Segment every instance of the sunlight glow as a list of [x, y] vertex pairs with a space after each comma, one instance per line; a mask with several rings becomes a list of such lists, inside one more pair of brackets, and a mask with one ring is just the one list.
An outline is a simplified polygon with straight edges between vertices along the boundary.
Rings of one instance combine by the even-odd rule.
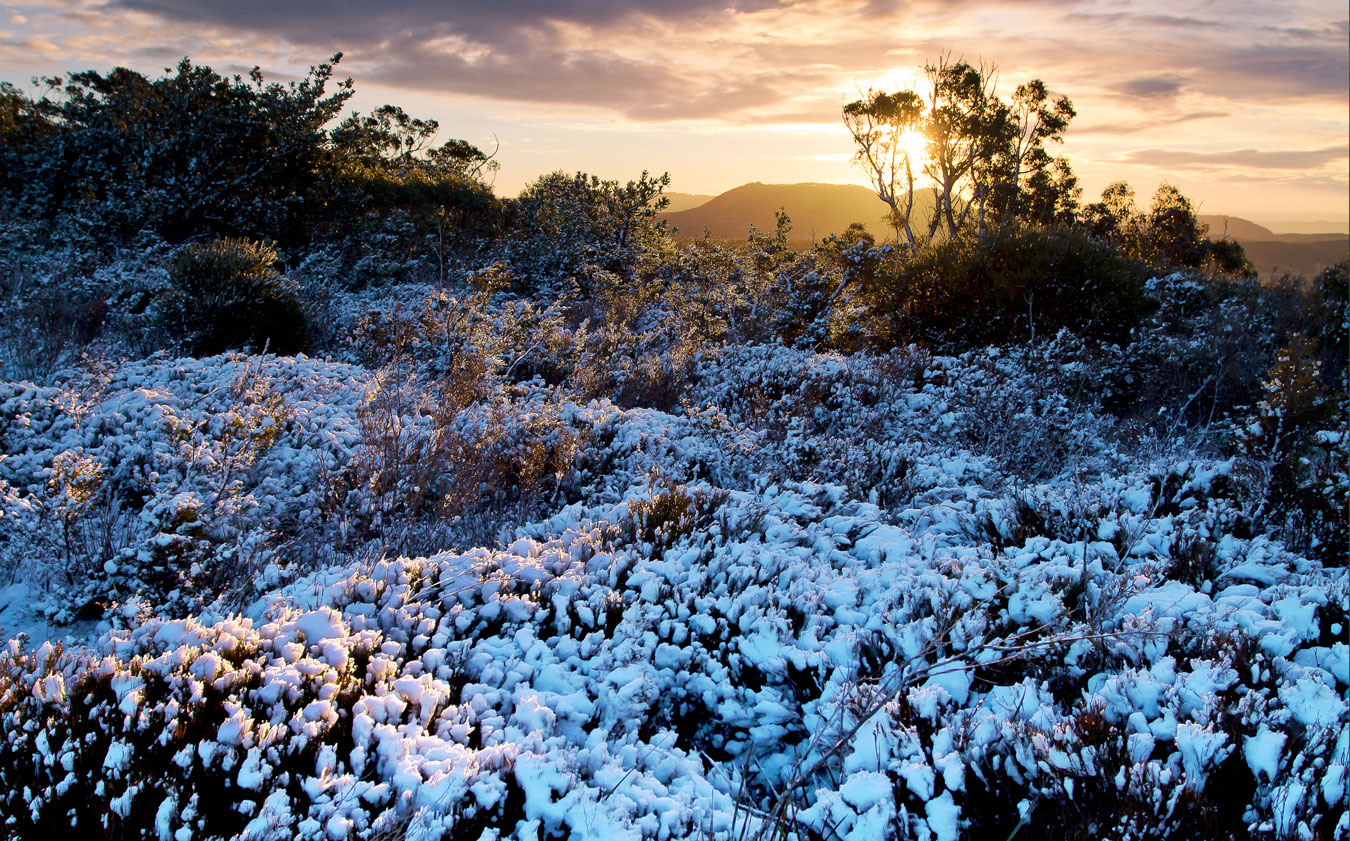
[[900, 143], [904, 152], [908, 155], [916, 179], [922, 172], [926, 153], [926, 140], [920, 133], [907, 130], [901, 136]]

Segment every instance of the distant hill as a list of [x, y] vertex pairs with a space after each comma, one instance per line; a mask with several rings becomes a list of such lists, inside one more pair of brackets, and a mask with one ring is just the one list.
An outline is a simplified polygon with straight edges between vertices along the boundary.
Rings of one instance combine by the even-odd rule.
[[[880, 237], [890, 233], [885, 219], [887, 208], [870, 189], [854, 185], [807, 183], [778, 185], [755, 182], [735, 188], [710, 199], [697, 207], [663, 214], [681, 238], [696, 238], [706, 233], [717, 239], [743, 240], [751, 224], [764, 231], [774, 231], [776, 210], [783, 209], [793, 221], [792, 238], [793, 243], [806, 243], [822, 239], [832, 233], [843, 233], [853, 221], [863, 223], [868, 231]], [[916, 192], [916, 220], [926, 220], [933, 201], [932, 190]]]
[[1327, 267], [1347, 258], [1350, 253], [1350, 234], [1294, 233], [1277, 234], [1266, 227], [1242, 218], [1222, 215], [1199, 215], [1198, 220], [1209, 225], [1209, 238], [1217, 240], [1225, 235], [1239, 242], [1262, 278], [1270, 278], [1287, 272], [1309, 278]]
[[1350, 257], [1350, 236], [1343, 235], [1337, 238], [1323, 238], [1311, 241], [1292, 242], [1284, 241], [1240, 241], [1245, 252], [1262, 278], [1272, 278], [1287, 273], [1310, 278], [1318, 274], [1321, 270]]
[[1271, 222], [1266, 225], [1277, 234], [1291, 233], [1308, 234], [1341, 234], [1350, 235], [1350, 223], [1343, 221], [1313, 220], [1301, 221], [1293, 221], [1283, 220], [1276, 222]]
[[661, 194], [670, 201], [665, 212], [672, 213], [691, 209], [703, 205], [715, 196], [708, 194], [697, 194], [674, 192], [665, 192]]
[[[776, 210], [783, 209], [793, 221], [791, 243], [802, 247], [834, 233], [842, 233], [852, 222], [860, 222], [878, 238], [890, 237], [885, 204], [870, 190], [861, 186], [817, 183], [772, 184], [753, 182], [714, 196], [668, 192], [672, 206], [662, 214], [681, 239], [695, 239], [706, 233], [719, 240], [743, 241], [751, 224], [763, 231], [774, 230]], [[1240, 243], [1262, 277], [1269, 278], [1286, 272], [1311, 277], [1324, 268], [1346, 258], [1350, 248], [1350, 237], [1344, 234], [1294, 233], [1280, 234], [1247, 219], [1225, 215], [1199, 215], [1199, 221], [1209, 226], [1209, 236], [1216, 240], [1226, 235]], [[934, 202], [933, 190], [916, 191], [915, 227], [924, 228]]]
[[1218, 240], [1224, 237], [1242, 242], [1250, 240], [1276, 241], [1279, 237], [1268, 228], [1243, 218], [1225, 215], [1208, 215], [1202, 214], [1197, 216], [1198, 221], [1209, 226], [1209, 239]]

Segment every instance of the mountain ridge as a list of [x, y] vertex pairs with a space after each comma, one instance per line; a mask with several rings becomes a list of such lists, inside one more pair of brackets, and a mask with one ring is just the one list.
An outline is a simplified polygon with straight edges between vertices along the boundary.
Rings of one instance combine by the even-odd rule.
[[[774, 231], [776, 224], [775, 213], [781, 208], [793, 222], [788, 242], [800, 247], [843, 232], [853, 223], [862, 223], [868, 231], [882, 240], [890, 236], [886, 205], [870, 189], [858, 185], [809, 182], [786, 184], [751, 182], [712, 196], [672, 193], [672, 206], [660, 215], [675, 229], [677, 238], [688, 240], [706, 235], [724, 241], [743, 241], [752, 225], [760, 231]], [[1310, 276], [1344, 258], [1350, 248], [1350, 235], [1334, 233], [1278, 233], [1251, 220], [1226, 214], [1201, 214], [1198, 221], [1209, 226], [1209, 238], [1217, 240], [1226, 236], [1239, 242], [1262, 277], [1273, 277], [1283, 273]], [[915, 227], [924, 228], [935, 199], [933, 189], [915, 190]]]
[[[781, 209], [788, 215], [793, 224], [789, 240], [794, 243], [818, 241], [831, 234], [841, 234], [853, 223], [862, 223], [869, 232], [879, 236], [888, 231], [887, 206], [869, 189], [858, 185], [805, 182], [790, 184], [771, 184], [752, 182], [724, 192], [693, 208], [662, 213], [662, 217], [676, 229], [678, 238], [693, 239], [706, 234], [716, 239], [743, 240], [752, 224], [759, 230], [773, 231], [776, 225], [775, 213]], [[933, 202], [933, 190], [915, 190], [915, 221], [924, 222]]]

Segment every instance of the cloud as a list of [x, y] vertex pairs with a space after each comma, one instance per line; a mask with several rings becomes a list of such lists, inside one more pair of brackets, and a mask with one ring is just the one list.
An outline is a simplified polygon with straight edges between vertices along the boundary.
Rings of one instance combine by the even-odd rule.
[[1181, 31], [1216, 30], [1224, 26], [1223, 22], [1195, 17], [1122, 11], [1108, 13], [1091, 11], [1087, 12], [1070, 11], [1065, 17], [1066, 21], [1097, 27], [1116, 28], [1124, 26], [1160, 31]]
[[[740, 124], [775, 123], [784, 117], [826, 124], [837, 119], [840, 97], [869, 84], [900, 85], [917, 63], [945, 52], [1002, 64], [1008, 84], [1036, 75], [1073, 98], [1080, 110], [1114, 126], [1156, 125], [1278, 100], [1345, 103], [1349, 75], [1342, 22], [1314, 6], [1287, 12], [1264, 0], [1195, 6], [1182, 14], [1159, 14], [1160, 3], [1100, 15], [1087, 0], [504, 0], [404, 0], [395, 11], [364, 0], [58, 0], [61, 16], [105, 37], [76, 50], [73, 34], [50, 39], [80, 62], [111, 64], [147, 60], [164, 67], [186, 53], [219, 67], [262, 64], [271, 77], [287, 77], [341, 49], [347, 54], [341, 69], [365, 84], [520, 103], [598, 108], [637, 121], [712, 120]], [[1140, 115], [1112, 114], [1118, 103], [1135, 103]], [[10, 41], [11, 55], [24, 49]]]
[[510, 42], [522, 30], [534, 29], [547, 22], [562, 22], [588, 27], [606, 27], [637, 16], [665, 19], [686, 20], [716, 13], [751, 11], [779, 6], [775, 0], [647, 0], [638, 3], [621, 0], [436, 0], [404, 0], [393, 14], [388, 7], [361, 0], [230, 0], [112, 0], [110, 6], [145, 12], [171, 20], [219, 25], [242, 30], [260, 30], [279, 35], [296, 44], [325, 45], [365, 45], [414, 33], [421, 38], [435, 38], [454, 33], [482, 43]]
[[514, 0], [484, 3], [473, 0], [416, 0], [401, 4], [396, 15], [362, 0], [318, 0], [207, 2], [200, 0], [112, 0], [108, 7], [132, 10], [181, 24], [213, 26], [235, 33], [253, 31], [328, 53], [341, 50], [348, 54], [346, 65], [371, 82], [405, 88], [531, 102], [606, 107], [636, 119], [657, 121], [693, 117], [713, 117], [766, 106], [782, 99], [784, 83], [811, 73], [791, 72], [749, 61], [731, 73], [722, 60], [708, 64], [690, 59], [688, 49], [672, 50], [673, 43], [689, 38], [688, 32], [715, 31], [735, 16], [781, 8], [778, 0], [712, 0], [621, 2], [617, 0]]
[[1196, 111], [1131, 122], [1092, 123], [1084, 125], [1074, 124], [1071, 130], [1074, 135], [1123, 135], [1134, 134], [1206, 119], [1220, 119], [1230, 116], [1231, 112], [1225, 111]]
[[1187, 80], [1180, 76], [1173, 74], [1139, 77], [1119, 84], [1115, 89], [1128, 96], [1151, 99], [1176, 97], [1181, 91]]
[[48, 60], [57, 60], [64, 57], [65, 53], [58, 45], [46, 38], [38, 37], [32, 38], [18, 37], [8, 32], [0, 32], [0, 59], [17, 58], [21, 60], [31, 56], [35, 56]]
[[1299, 170], [1314, 170], [1335, 162], [1347, 160], [1347, 149], [1343, 145], [1317, 149], [1303, 150], [1269, 150], [1243, 149], [1214, 152], [1199, 152], [1187, 150], [1147, 149], [1129, 152], [1120, 158], [1121, 162], [1170, 169], [1212, 170], [1216, 169]]
[[1213, 55], [1208, 65], [1216, 86], [1247, 99], [1282, 97], [1297, 99], [1320, 98], [1339, 100], [1343, 105], [1350, 87], [1350, 56], [1342, 39], [1337, 46], [1319, 46], [1282, 43], [1254, 45], [1242, 52]]

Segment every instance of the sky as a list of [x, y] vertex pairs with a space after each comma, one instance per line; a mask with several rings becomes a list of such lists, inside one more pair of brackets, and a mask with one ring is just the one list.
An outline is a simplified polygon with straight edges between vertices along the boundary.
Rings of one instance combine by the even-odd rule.
[[231, 74], [259, 66], [270, 79], [292, 79], [341, 50], [337, 76], [355, 79], [354, 109], [366, 111], [387, 102], [441, 122], [441, 140], [464, 138], [498, 155], [497, 191], [510, 196], [542, 173], [563, 169], [627, 181], [645, 170], [671, 173], [673, 191], [714, 194], [750, 181], [865, 183], [840, 118], [840, 107], [870, 87], [893, 90], [917, 83], [924, 63], [943, 55], [996, 65], [1002, 94], [1034, 77], [1071, 99], [1077, 112], [1062, 145], [1091, 200], [1111, 181], [1128, 180], [1144, 204], [1160, 182], [1174, 183], [1206, 213], [1225, 213], [1268, 223], [1295, 220], [1346, 221], [1350, 211], [1350, 30], [1345, 0], [1190, 0], [1186, 3], [1061, 0], [392, 0], [53, 0], [0, 2], [0, 77], [31, 91], [31, 76], [124, 66], [155, 76], [185, 56]]

